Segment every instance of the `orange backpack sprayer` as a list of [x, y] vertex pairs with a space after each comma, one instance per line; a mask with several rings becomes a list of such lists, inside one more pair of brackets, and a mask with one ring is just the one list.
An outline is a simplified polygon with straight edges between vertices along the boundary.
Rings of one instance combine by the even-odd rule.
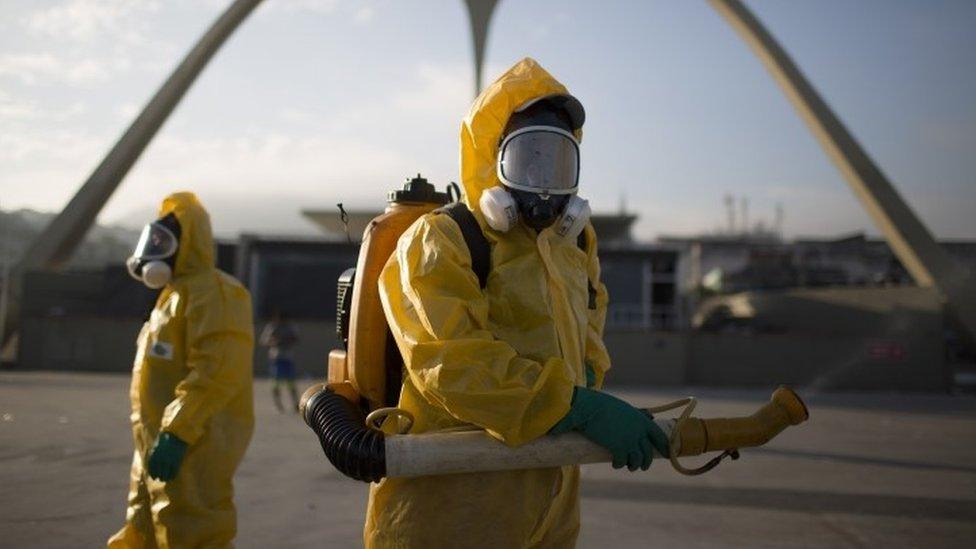
[[419, 175], [407, 180], [402, 188], [388, 193], [388, 205], [383, 213], [369, 222], [365, 229], [356, 268], [347, 270], [340, 278], [337, 296], [337, 331], [346, 348], [330, 351], [328, 362], [328, 382], [334, 391], [369, 410], [395, 405], [399, 395], [402, 361], [391, 335], [382, 309], [377, 282], [381, 271], [394, 250], [399, 236], [418, 218], [451, 201], [449, 193], [441, 192]]
[[[485, 244], [478, 225], [464, 204], [452, 202], [451, 192], [440, 192], [418, 174], [400, 189], [389, 192], [387, 210], [367, 224], [356, 268], [347, 270], [338, 280], [337, 329], [345, 348], [333, 350], [329, 353], [327, 381], [311, 386], [301, 398], [300, 411], [307, 424], [317, 434], [326, 457], [339, 470], [353, 479], [372, 482], [385, 478], [533, 468], [610, 461], [610, 453], [577, 433], [541, 437], [518, 448], [507, 447], [473, 425], [470, 429], [408, 435], [413, 420], [407, 412], [396, 408], [402, 379], [403, 362], [388, 327], [379, 296], [378, 279], [401, 234], [421, 216], [439, 209], [457, 221], [468, 245], [475, 271], [482, 278], [477, 265], [490, 265], [490, 250]], [[689, 475], [701, 474], [715, 467], [725, 457], [738, 458], [738, 448], [763, 445], [787, 427], [800, 424], [808, 418], [807, 408], [793, 390], [781, 387], [774, 392], [770, 401], [749, 417], [703, 419], [690, 416], [697, 402], [691, 397], [645, 410], [651, 414], [684, 407], [678, 418], [653, 420], [670, 436], [670, 455], [666, 456], [677, 471]], [[722, 452], [700, 468], [690, 469], [679, 464], [678, 457], [699, 455], [708, 452]]]

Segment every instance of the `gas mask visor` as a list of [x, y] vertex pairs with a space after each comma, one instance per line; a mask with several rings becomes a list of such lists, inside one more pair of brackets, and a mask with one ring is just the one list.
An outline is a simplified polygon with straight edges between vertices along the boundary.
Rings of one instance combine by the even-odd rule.
[[499, 151], [497, 174], [501, 182], [509, 188], [545, 195], [573, 194], [577, 189], [579, 174], [579, 146], [577, 140], [570, 132], [551, 126], [529, 126], [510, 133], [502, 142]]
[[170, 229], [160, 222], [156, 221], [148, 224], [144, 228], [137, 243], [133, 254], [126, 262], [130, 275], [139, 280], [142, 278], [139, 272], [140, 267], [148, 262], [156, 260], [162, 261], [174, 255], [178, 246], [178, 238]]

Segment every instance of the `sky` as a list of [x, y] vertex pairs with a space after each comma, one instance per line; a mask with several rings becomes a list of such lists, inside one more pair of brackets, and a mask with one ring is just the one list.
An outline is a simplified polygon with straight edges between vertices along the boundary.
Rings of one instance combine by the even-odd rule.
[[[137, 226], [150, 220], [160, 199], [171, 190], [195, 190], [210, 210], [217, 234], [228, 237], [242, 232], [315, 235], [315, 227], [300, 216], [300, 209], [330, 209], [340, 202], [353, 209], [381, 209], [387, 192], [418, 171], [440, 187], [458, 178], [458, 127], [473, 97], [472, 51], [466, 14], [461, 0], [265, 0], [212, 60], [105, 207], [99, 221]], [[837, 236], [857, 231], [879, 234], [843, 179], [763, 67], [732, 29], [705, 1], [501, 0], [494, 16], [486, 54], [485, 80], [489, 82], [524, 56], [534, 57], [582, 101], [588, 113], [582, 146], [581, 192], [599, 213], [624, 209], [638, 215], [637, 237], [712, 232], [727, 226], [723, 196], [747, 197], [750, 223], [772, 223], [777, 204], [783, 205], [785, 236]], [[810, 2], [755, 0], [747, 2], [934, 234], [941, 238], [976, 238], [976, 2], [860, 0]], [[225, 0], [0, 0], [0, 208], [61, 209], [192, 45], [229, 2]]]

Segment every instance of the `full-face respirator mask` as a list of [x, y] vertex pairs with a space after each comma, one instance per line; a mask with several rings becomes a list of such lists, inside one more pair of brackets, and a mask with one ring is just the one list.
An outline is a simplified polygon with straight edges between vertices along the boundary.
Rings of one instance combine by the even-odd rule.
[[561, 236], [574, 240], [582, 232], [591, 214], [588, 201], [577, 196], [579, 172], [579, 144], [572, 131], [582, 127], [584, 116], [582, 105], [575, 98], [565, 95], [538, 98], [517, 109], [510, 119], [498, 150], [497, 175], [502, 185], [488, 189], [482, 193], [479, 204], [487, 224], [495, 230], [505, 233], [521, 220], [529, 227], [538, 231], [550, 227]]
[[180, 229], [179, 223], [172, 213], [163, 218], [148, 224], [144, 227], [133, 253], [126, 261], [127, 270], [133, 278], [142, 282], [151, 289], [159, 289], [165, 286], [172, 278], [175, 265], [176, 256], [179, 245]]

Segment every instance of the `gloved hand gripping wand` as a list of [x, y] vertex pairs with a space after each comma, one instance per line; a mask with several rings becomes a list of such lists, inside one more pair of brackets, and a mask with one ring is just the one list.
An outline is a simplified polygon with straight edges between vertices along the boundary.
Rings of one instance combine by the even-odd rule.
[[[321, 384], [312, 387], [303, 395], [300, 408], [305, 421], [319, 437], [324, 451], [334, 466], [348, 476], [363, 481], [377, 481], [384, 477], [409, 477], [458, 473], [540, 468], [579, 464], [608, 462], [612, 459], [607, 451], [578, 433], [545, 436], [518, 447], [508, 447], [481, 430], [453, 430], [418, 434], [384, 434], [376, 424], [387, 416], [386, 423], [397, 424], [399, 433], [408, 431], [413, 420], [404, 410], [389, 408], [375, 410], [366, 420], [359, 406], [340, 394], [336, 388]], [[764, 445], [788, 426], [800, 424], [808, 418], [807, 408], [795, 392], [781, 386], [757, 412], [747, 417], [703, 419], [691, 416], [696, 400], [689, 398], [645, 410], [649, 413], [657, 413], [684, 406], [682, 414], [672, 419], [653, 419], [671, 440], [669, 461], [682, 474], [700, 474], [714, 468], [724, 456], [737, 457], [737, 449]], [[716, 451], [723, 453], [698, 469], [686, 469], [678, 461], [679, 457], [693, 456]]]

